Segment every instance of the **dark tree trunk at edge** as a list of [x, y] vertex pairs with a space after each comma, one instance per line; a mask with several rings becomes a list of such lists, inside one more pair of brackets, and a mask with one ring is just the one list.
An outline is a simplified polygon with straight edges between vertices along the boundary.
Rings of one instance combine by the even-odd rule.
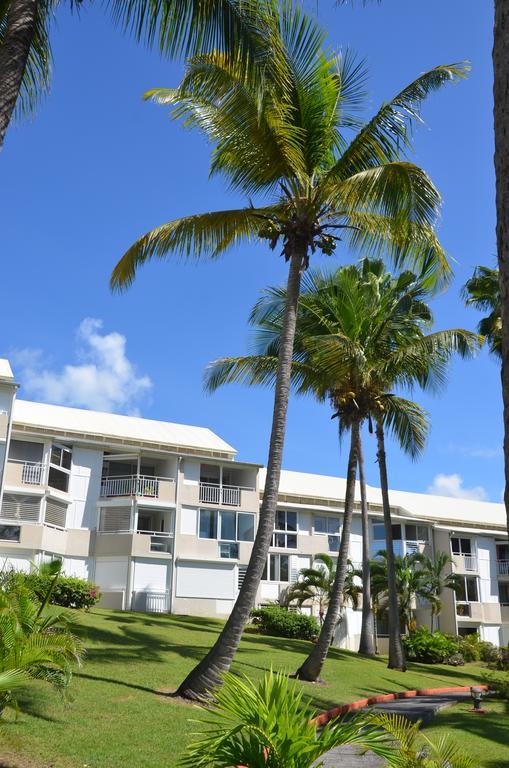
[[405, 660], [400, 628], [400, 616], [398, 600], [392, 530], [392, 522], [390, 508], [383, 424], [378, 420], [376, 426], [377, 448], [377, 457], [379, 465], [380, 479], [382, 496], [387, 558], [388, 602], [389, 626], [389, 655], [388, 668], [406, 671]]
[[320, 680], [320, 675], [328, 653], [340, 615], [343, 602], [343, 593], [348, 563], [348, 556], [351, 527], [355, 496], [355, 486], [358, 458], [360, 430], [358, 422], [353, 422], [351, 429], [351, 439], [346, 484], [344, 517], [335, 578], [325, 618], [318, 639], [311, 652], [302, 665], [297, 671], [296, 675], [299, 679], [313, 682]]
[[501, 302], [502, 334], [501, 350], [502, 364], [502, 384], [503, 404], [505, 481], [504, 500], [506, 511], [508, 532], [509, 534], [509, 0], [495, 0], [495, 15], [493, 57], [494, 79], [494, 112], [495, 152], [494, 159], [496, 178], [497, 247]]
[[37, 0], [10, 0], [7, 16], [7, 25], [3, 43], [0, 47], [0, 148], [2, 147], [5, 135], [13, 114], [25, 71], [28, 56], [34, 33], [37, 10]]
[[362, 543], [362, 617], [361, 632], [358, 652], [363, 655], [370, 656], [375, 656], [374, 623], [371, 601], [370, 544], [368, 509], [366, 494], [366, 486], [364, 466], [364, 459], [361, 436], [359, 436], [358, 464], [361, 499]]
[[274, 526], [282, 460], [291, 377], [292, 360], [303, 259], [305, 255], [305, 246], [296, 248], [290, 262], [286, 301], [276, 380], [272, 427], [265, 485], [257, 531], [245, 577], [232, 611], [220, 635], [208, 653], [188, 675], [178, 688], [176, 695], [193, 700], [203, 699], [220, 681], [221, 675], [229, 670], [254, 604], [266, 561]]

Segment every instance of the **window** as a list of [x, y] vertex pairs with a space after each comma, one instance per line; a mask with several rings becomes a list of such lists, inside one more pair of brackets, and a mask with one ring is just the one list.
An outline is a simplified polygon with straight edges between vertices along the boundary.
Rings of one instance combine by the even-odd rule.
[[459, 586], [456, 592], [456, 600], [461, 603], [468, 602], [479, 602], [478, 589], [478, 581], [476, 577], [464, 576], [459, 583]]
[[229, 541], [233, 542], [240, 541], [253, 541], [255, 530], [255, 518], [254, 514], [248, 513], [239, 513], [228, 510], [219, 510], [200, 509], [199, 520], [199, 538], [210, 539], [217, 539], [223, 542]]
[[[385, 527], [383, 523], [373, 523], [373, 540], [385, 540]], [[392, 527], [392, 534], [393, 540], [401, 540], [401, 524], [393, 524]]]
[[413, 525], [405, 524], [406, 539], [411, 541], [428, 542], [429, 540], [429, 532], [427, 526], [419, 525]]
[[289, 556], [281, 554], [270, 554], [268, 560], [268, 569], [266, 564], [263, 572], [262, 579], [266, 581], [289, 582]]
[[209, 539], [217, 539], [217, 510], [200, 509], [199, 532], [199, 537]]
[[315, 534], [327, 534], [328, 538], [328, 548], [330, 552], [339, 552], [340, 534], [340, 527], [341, 523], [339, 517], [325, 516], [315, 516], [314, 521], [314, 530]]
[[219, 542], [218, 546], [219, 550], [219, 557], [229, 559], [238, 559], [239, 555], [239, 550], [238, 543], [234, 542]]
[[254, 541], [255, 531], [255, 518], [253, 514], [242, 513], [238, 513], [238, 541]]
[[467, 538], [463, 538], [451, 537], [451, 543], [452, 553], [456, 555], [472, 556], [472, 546], [471, 539]]
[[293, 511], [277, 510], [274, 531], [272, 538], [271, 546], [275, 547], [297, 549], [297, 512]]
[[20, 526], [4, 525], [0, 525], [0, 540], [14, 542], [20, 542], [20, 533], [21, 529]]
[[61, 445], [54, 444], [51, 449], [48, 482], [49, 486], [64, 492], [68, 491], [70, 473], [72, 461], [72, 449]]
[[509, 605], [509, 582], [498, 582], [499, 598], [499, 602], [503, 605]]

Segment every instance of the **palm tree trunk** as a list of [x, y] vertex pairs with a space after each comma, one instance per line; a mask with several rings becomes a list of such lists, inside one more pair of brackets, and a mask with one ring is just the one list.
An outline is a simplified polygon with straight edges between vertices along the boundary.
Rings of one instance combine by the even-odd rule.
[[37, 13], [38, 0], [10, 0], [7, 15], [6, 29], [3, 43], [0, 47], [0, 148], [2, 147], [5, 135], [11, 119], [19, 93], [34, 32]]
[[358, 464], [361, 499], [362, 543], [362, 620], [359, 647], [359, 653], [368, 656], [375, 656], [374, 623], [371, 601], [370, 547], [369, 524], [364, 465], [364, 457], [362, 447], [362, 439], [359, 434]]
[[346, 482], [345, 505], [342, 532], [335, 577], [325, 618], [318, 639], [311, 652], [302, 665], [295, 674], [299, 679], [314, 682], [320, 680], [320, 675], [328, 653], [340, 615], [343, 602], [343, 593], [348, 563], [348, 555], [355, 494], [355, 485], [359, 451], [359, 442], [360, 436], [359, 421], [354, 421], [351, 428], [351, 441]]
[[504, 500], [509, 534], [509, 0], [495, 0], [495, 14], [493, 56], [494, 80], [494, 115], [495, 149], [494, 159], [496, 178], [497, 248], [499, 272], [501, 306], [502, 332], [501, 348], [502, 368], [501, 374], [502, 384], [504, 432], [504, 451], [505, 481]]
[[389, 642], [389, 655], [388, 668], [406, 671], [404, 652], [401, 640], [400, 623], [393, 544], [392, 529], [392, 522], [390, 508], [386, 459], [383, 423], [378, 419], [376, 425], [377, 449], [377, 456], [379, 467], [382, 497], [386, 545], [388, 592]]
[[286, 426], [286, 420], [291, 379], [291, 371], [301, 277], [307, 245], [301, 242], [295, 249], [290, 261], [286, 300], [277, 371], [271, 436], [264, 493], [259, 518], [257, 531], [244, 581], [232, 611], [220, 635], [208, 653], [188, 675], [178, 688], [176, 695], [193, 700], [203, 699], [220, 681], [222, 675], [229, 670], [251, 611], [255, 603], [256, 596], [266, 562], [274, 527]]

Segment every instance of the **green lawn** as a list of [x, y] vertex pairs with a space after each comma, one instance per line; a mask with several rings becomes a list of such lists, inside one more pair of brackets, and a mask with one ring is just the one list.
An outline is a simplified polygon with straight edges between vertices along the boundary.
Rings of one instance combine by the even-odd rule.
[[439, 713], [433, 726], [426, 729], [426, 733], [431, 736], [446, 732], [457, 740], [462, 746], [464, 750], [474, 758], [475, 764], [487, 768], [509, 768], [509, 712], [506, 704], [499, 701], [487, 700], [483, 705], [487, 714], [479, 715], [471, 712], [471, 704], [461, 704]]
[[[77, 616], [88, 653], [82, 669], [75, 676], [72, 687], [74, 702], [66, 708], [53, 693], [41, 688], [40, 695], [24, 701], [24, 712], [16, 722], [9, 714], [0, 732], [2, 764], [19, 768], [116, 768], [128, 764], [137, 768], [160, 768], [175, 765], [193, 729], [188, 720], [196, 717], [197, 709], [161, 694], [173, 690], [214, 641], [222, 623], [210, 619], [94, 610]], [[326, 686], [304, 684], [316, 707], [321, 710], [369, 695], [404, 689], [468, 684], [479, 679], [482, 669], [475, 665], [458, 668], [412, 664], [406, 674], [388, 670], [383, 659], [367, 660], [345, 651], [333, 650], [325, 668]], [[241, 644], [233, 670], [257, 678], [270, 666], [293, 673], [309, 648], [309, 642], [257, 636], [248, 632]], [[480, 719], [474, 728], [483, 729]], [[496, 763], [479, 763], [492, 767]]]

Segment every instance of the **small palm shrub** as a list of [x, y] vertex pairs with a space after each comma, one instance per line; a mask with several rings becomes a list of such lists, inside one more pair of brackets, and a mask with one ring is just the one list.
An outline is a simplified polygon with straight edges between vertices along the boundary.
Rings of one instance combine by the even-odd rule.
[[454, 638], [438, 631], [432, 633], [427, 627], [421, 626], [403, 638], [407, 659], [425, 663], [442, 663], [458, 652], [458, 644]]
[[228, 674], [224, 676], [224, 685], [215, 691], [211, 705], [202, 721], [203, 731], [188, 748], [178, 764], [184, 768], [231, 768], [236, 765], [245, 768], [311, 768], [327, 752], [335, 747], [346, 744], [358, 745], [384, 757], [395, 754], [392, 740], [381, 727], [373, 726], [367, 716], [359, 715], [347, 721], [331, 721], [320, 730], [314, 718], [316, 714], [304, 698], [302, 686], [295, 680], [291, 680], [283, 673], [269, 671], [258, 682]]
[[263, 634], [280, 637], [309, 640], [313, 640], [319, 635], [320, 629], [318, 622], [314, 617], [290, 611], [275, 604], [268, 606], [253, 610], [251, 615], [253, 623], [259, 630]]
[[419, 724], [411, 724], [403, 717], [362, 713], [343, 719], [331, 721], [322, 728], [318, 726], [315, 713], [304, 696], [301, 684], [282, 673], [268, 671], [259, 682], [229, 674], [224, 676], [224, 685], [216, 690], [201, 722], [203, 729], [189, 746], [178, 764], [182, 768], [231, 768], [237, 766], [244, 768], [307, 768], [323, 765], [320, 759], [325, 753], [338, 746], [352, 745], [362, 752], [369, 750], [384, 759], [384, 765], [405, 768], [471, 768], [474, 762], [462, 753], [458, 746], [446, 737], [433, 742], [419, 732]]
[[[98, 587], [87, 580], [76, 577], [60, 576], [52, 591], [49, 603], [67, 608], [80, 609], [88, 609], [92, 607], [99, 601], [101, 594]], [[44, 572], [34, 572], [24, 576], [24, 581], [27, 587], [33, 591], [39, 599], [42, 599], [49, 589], [52, 577]]]
[[69, 630], [69, 615], [67, 611], [49, 605], [52, 590], [58, 580], [60, 563], [51, 563], [46, 571], [53, 576], [47, 591], [40, 600], [14, 573], [0, 573], [0, 715], [7, 705], [17, 708], [16, 689], [30, 684], [34, 680], [43, 680], [65, 696], [71, 680], [73, 666], [80, 663], [83, 653], [81, 642]]

